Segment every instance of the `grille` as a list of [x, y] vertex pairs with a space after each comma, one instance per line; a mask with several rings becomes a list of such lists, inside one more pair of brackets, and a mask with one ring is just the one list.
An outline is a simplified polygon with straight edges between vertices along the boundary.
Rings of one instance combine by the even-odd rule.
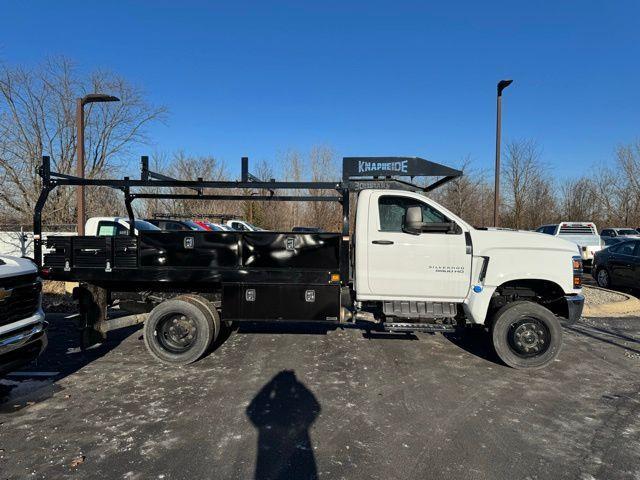
[[27, 318], [34, 314], [38, 308], [41, 289], [41, 282], [37, 279], [35, 275], [29, 275], [0, 280], [0, 288], [3, 294], [11, 293], [4, 298], [0, 299], [0, 326], [6, 325], [22, 319]]

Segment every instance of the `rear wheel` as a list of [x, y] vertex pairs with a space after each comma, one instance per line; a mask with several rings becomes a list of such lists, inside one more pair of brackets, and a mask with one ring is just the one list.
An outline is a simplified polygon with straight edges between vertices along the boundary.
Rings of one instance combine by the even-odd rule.
[[149, 352], [157, 359], [165, 363], [176, 365], [186, 365], [194, 362], [203, 356], [215, 338], [217, 332], [215, 320], [204, 305], [190, 297], [178, 297], [161, 303], [152, 310], [144, 326], [144, 341]]
[[597, 270], [596, 275], [596, 281], [598, 285], [599, 286], [603, 288], [610, 288], [611, 286], [611, 278], [608, 271], [604, 267]]
[[562, 330], [559, 320], [552, 312], [538, 304], [526, 301], [517, 301], [509, 304], [501, 308], [495, 315], [491, 331], [493, 344], [497, 354], [504, 363], [511, 367], [518, 369], [533, 369], [545, 367], [556, 358], [560, 350], [562, 342]]

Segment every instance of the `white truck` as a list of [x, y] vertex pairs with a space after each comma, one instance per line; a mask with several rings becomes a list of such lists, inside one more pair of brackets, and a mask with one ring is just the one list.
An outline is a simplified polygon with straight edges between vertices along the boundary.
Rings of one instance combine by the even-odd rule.
[[[225, 199], [340, 201], [343, 207], [343, 224], [341, 233], [248, 231], [218, 232], [171, 232], [147, 230], [125, 237], [49, 237], [46, 244], [53, 250], [45, 256], [41, 272], [48, 278], [82, 283], [77, 293], [84, 325], [102, 334], [125, 319], [108, 320], [106, 310], [111, 293], [133, 292], [147, 308], [149, 318], [131, 315], [133, 324], [144, 320], [145, 343], [153, 356], [166, 363], [184, 365], [202, 358], [225, 325], [240, 322], [318, 322], [395, 332], [453, 332], [475, 326], [488, 328], [495, 351], [503, 362], [515, 368], [540, 368], [555, 360], [562, 343], [561, 317], [572, 323], [580, 318], [584, 300], [582, 293], [582, 259], [575, 244], [560, 238], [529, 232], [478, 229], [416, 190], [417, 186], [388, 178], [396, 168], [407, 175], [434, 174], [448, 179], [458, 172], [420, 159], [345, 159], [343, 182], [186, 182], [178, 180], [162, 185], [240, 189], [335, 189], [340, 196], [220, 196]], [[374, 178], [354, 181], [349, 171], [361, 167]], [[88, 179], [64, 179], [69, 185], [90, 184]], [[354, 224], [348, 206], [357, 200]], [[113, 181], [114, 188], [122, 188], [123, 181]], [[154, 186], [137, 181], [134, 185]], [[160, 198], [173, 198], [170, 192]]]
[[36, 266], [30, 259], [5, 256], [0, 256], [0, 376], [13, 371], [35, 359], [46, 348], [47, 342], [45, 317], [41, 305], [41, 284]]
[[584, 265], [589, 266], [593, 263], [593, 259], [596, 252], [600, 251], [605, 245], [598, 232], [595, 224], [591, 222], [561, 222], [558, 224], [548, 224], [537, 228], [535, 232], [551, 235], [562, 238], [577, 245]]
[[[85, 224], [85, 234], [91, 236], [120, 236], [129, 235], [130, 223], [129, 219], [124, 217], [90, 217]], [[160, 231], [161, 229], [155, 225], [143, 220], [134, 220], [134, 234], [138, 235], [140, 231]]]
[[237, 219], [232, 219], [225, 222], [225, 226], [226, 225], [235, 231], [263, 231], [265, 230], [252, 224], [246, 221]]

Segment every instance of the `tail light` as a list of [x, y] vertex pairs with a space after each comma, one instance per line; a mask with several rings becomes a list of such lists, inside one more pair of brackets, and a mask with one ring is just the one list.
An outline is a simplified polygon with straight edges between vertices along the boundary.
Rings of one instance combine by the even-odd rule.
[[572, 257], [573, 279], [573, 289], [582, 289], [582, 281], [583, 269], [582, 258], [579, 256]]

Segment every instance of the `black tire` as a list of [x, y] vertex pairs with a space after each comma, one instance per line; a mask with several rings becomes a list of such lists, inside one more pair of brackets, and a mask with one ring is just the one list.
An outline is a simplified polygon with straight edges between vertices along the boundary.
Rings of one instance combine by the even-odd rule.
[[211, 343], [215, 342], [219, 335], [221, 331], [221, 322], [219, 313], [215, 306], [211, 302], [205, 298], [201, 296], [194, 294], [185, 294], [175, 298], [184, 299], [191, 302], [196, 304], [205, 311], [207, 315], [209, 315], [214, 326], [214, 334]]
[[607, 269], [604, 267], [602, 267], [597, 270], [595, 275], [596, 283], [602, 288], [608, 289], [612, 287], [611, 276]]
[[506, 365], [516, 369], [536, 369], [543, 368], [554, 360], [560, 352], [562, 341], [562, 327], [557, 317], [550, 311], [541, 305], [527, 301], [518, 301], [506, 305], [495, 314], [491, 329], [491, 334], [493, 345], [498, 356]]
[[149, 352], [157, 359], [165, 363], [173, 365], [186, 365], [194, 362], [204, 355], [212, 342], [217, 330], [213, 319], [205, 307], [191, 298], [178, 297], [161, 303], [152, 310], [144, 325], [144, 341]]

